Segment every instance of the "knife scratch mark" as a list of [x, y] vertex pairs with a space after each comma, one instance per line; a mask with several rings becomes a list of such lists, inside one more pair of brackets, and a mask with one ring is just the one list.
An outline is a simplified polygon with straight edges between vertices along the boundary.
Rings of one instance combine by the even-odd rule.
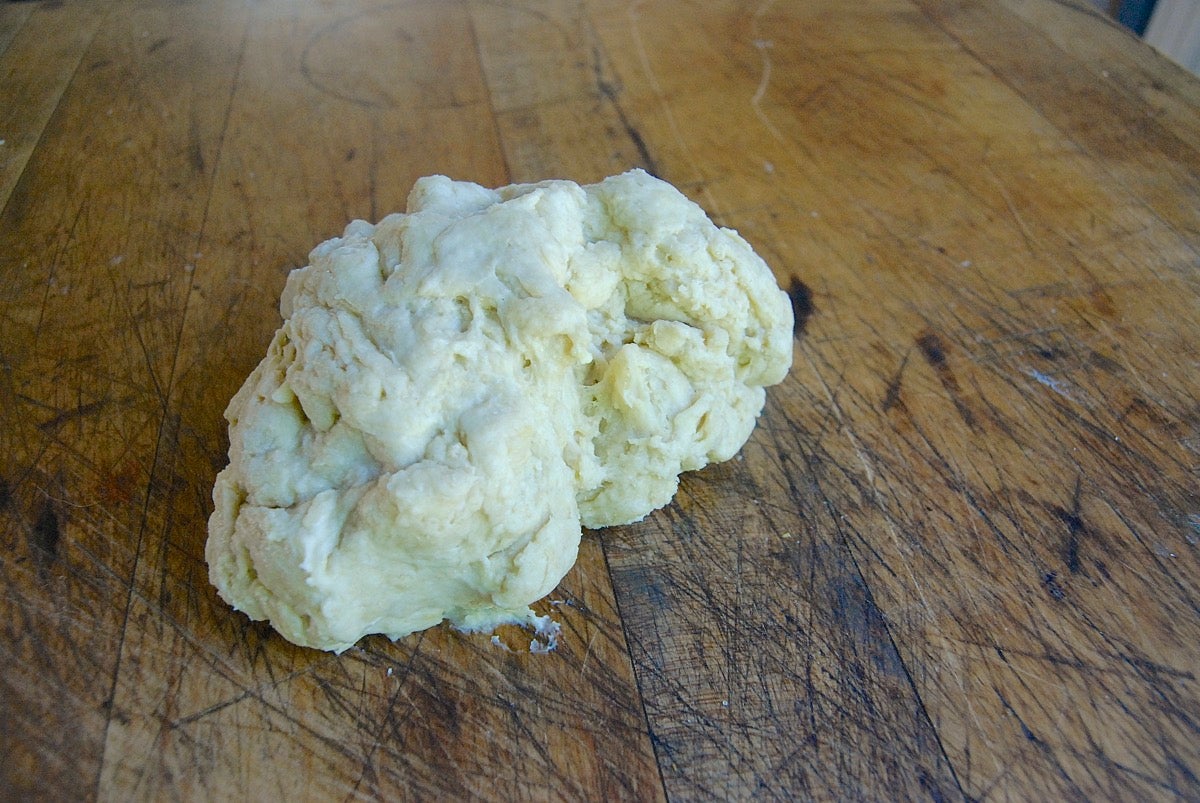
[[385, 712], [373, 734], [371, 743], [363, 756], [359, 775], [351, 791], [350, 797], [355, 795], [369, 775], [374, 779], [375, 774], [374, 761], [375, 755], [383, 744], [385, 735], [389, 731], [397, 733], [413, 714], [415, 707], [411, 705], [397, 721], [396, 708], [402, 696], [406, 697], [406, 689], [425, 638], [424, 630], [419, 636], [417, 643], [401, 671], [390, 675], [395, 681], [395, 688], [387, 698]]
[[62, 411], [37, 426], [43, 432], [50, 432], [58, 429], [68, 422], [84, 418], [102, 409], [107, 403], [106, 399], [80, 405], [69, 410]]
[[916, 337], [916, 344], [925, 360], [931, 367], [963, 420], [972, 431], [978, 432], [980, 428], [974, 413], [967, 403], [961, 385], [949, 363], [947, 343], [933, 330], [925, 330]]
[[581, 677], [586, 673], [587, 665], [593, 651], [593, 646], [596, 640], [598, 634], [594, 633], [588, 641], [585, 650], [583, 658], [580, 664], [579, 673]]
[[903, 404], [901, 397], [901, 390], [903, 382], [903, 377], [911, 352], [909, 349], [904, 355], [896, 371], [888, 382], [884, 398], [882, 402], [882, 411], [887, 412], [899, 404]]
[[597, 48], [593, 52], [593, 57], [595, 80], [598, 91], [609, 102], [617, 116], [618, 120], [637, 151], [643, 165], [649, 173], [657, 177], [661, 177], [661, 172], [650, 152], [643, 136], [631, 120], [618, 100], [619, 93], [618, 89], [604, 78], [602, 72], [602, 58]]
[[1001, 180], [985, 161], [985, 166], [992, 178], [994, 183], [1018, 229], [1025, 243], [1027, 249], [1031, 254], [1036, 251], [1035, 245], [1036, 239], [1021, 215], [1009, 192]]
[[762, 38], [759, 25], [761, 18], [773, 4], [774, 0], [765, 0], [755, 11], [752, 16], [751, 29], [753, 38], [752, 43], [759, 53], [762, 65], [762, 70], [758, 85], [750, 100], [750, 104], [755, 114], [775, 140], [786, 145], [786, 139], [778, 129], [770, 120], [762, 109], [762, 101], [768, 89], [772, 75], [773, 64], [769, 51], [773, 46], [773, 40]]
[[[886, 530], [896, 545], [898, 553], [905, 554], [904, 542], [891, 516], [887, 515], [888, 507], [879, 490], [876, 474], [871, 461], [849, 422], [827, 381], [818, 368], [808, 348], [802, 348], [801, 352], [804, 356], [811, 372], [817, 379], [838, 424], [840, 430], [844, 432], [863, 469], [867, 480], [866, 484], [886, 524]], [[923, 585], [909, 563], [904, 562], [904, 569], [910, 584], [921, 601], [921, 610], [927, 617], [934, 608], [930, 604]]]

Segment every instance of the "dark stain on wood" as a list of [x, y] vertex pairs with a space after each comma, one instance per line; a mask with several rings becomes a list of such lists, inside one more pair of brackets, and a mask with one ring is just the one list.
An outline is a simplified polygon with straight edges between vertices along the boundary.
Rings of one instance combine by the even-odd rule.
[[138, 476], [138, 465], [133, 461], [127, 461], [124, 465], [102, 476], [97, 486], [97, 492], [99, 496], [106, 504], [113, 505], [127, 504], [133, 500], [136, 481]]
[[791, 301], [794, 317], [794, 333], [797, 338], [804, 334], [808, 322], [814, 313], [813, 294], [811, 288], [798, 278], [793, 278], [789, 286], [787, 293]]
[[1089, 363], [1104, 372], [1114, 376], [1123, 373], [1123, 369], [1120, 363], [1108, 356], [1092, 350], [1088, 358]]
[[0, 511], [4, 511], [8, 510], [11, 504], [13, 495], [12, 489], [9, 483], [6, 479], [0, 478]]
[[1042, 577], [1042, 582], [1048, 593], [1056, 600], [1061, 601], [1065, 599], [1066, 593], [1062, 586], [1058, 581], [1058, 572], [1052, 571], [1047, 573]]
[[631, 592], [646, 600], [653, 609], [664, 610], [670, 607], [670, 599], [660, 580], [652, 570], [644, 567], [639, 567], [625, 571], [622, 578]]
[[1111, 319], [1117, 315], [1117, 310], [1113, 297], [1107, 290], [1102, 287], [1096, 286], [1089, 294], [1092, 303], [1096, 310], [1106, 318]]
[[916, 343], [927, 363], [934, 369], [939, 381], [950, 397], [961, 418], [971, 429], [977, 431], [979, 427], [975, 416], [964, 400], [961, 386], [949, 364], [947, 347], [940, 335], [933, 331], [927, 330], [917, 336]]
[[44, 505], [30, 533], [30, 545], [35, 548], [35, 554], [49, 562], [53, 561], [57, 556], [58, 547], [61, 537], [61, 526], [59, 517], [52, 504], [48, 500]]
[[957, 383], [952, 374], [949, 374], [945, 347], [939, 335], [931, 331], [926, 331], [917, 336], [916, 343], [927, 362], [938, 371], [940, 376], [942, 372], [947, 372], [949, 378], [957, 387]]

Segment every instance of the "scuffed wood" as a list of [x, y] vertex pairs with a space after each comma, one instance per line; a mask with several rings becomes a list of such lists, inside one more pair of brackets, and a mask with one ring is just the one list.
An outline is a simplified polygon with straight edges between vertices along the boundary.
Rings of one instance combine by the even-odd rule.
[[83, 56], [109, 7], [105, 4], [72, 2], [59, 4], [7, 3], [0, 7], [0, 210], [6, 204], [20, 176], [75, 73], [81, 69], [94, 69], [100, 65], [82, 63]]
[[[164, 499], [154, 480], [189, 278], [210, 177], [197, 163], [196, 154], [215, 153], [223, 119], [219, 88], [230, 84], [231, 63], [197, 59], [212, 29], [187, 18], [190, 36], [169, 48], [155, 45], [175, 21], [168, 13], [125, 6], [111, 10], [121, 21], [102, 26], [84, 55], [88, 78], [72, 81], [0, 217], [0, 282], [4, 303], [0, 361], [3, 365], [2, 442], [4, 594], [0, 599], [4, 649], [0, 653], [4, 722], [0, 785], [19, 797], [74, 798], [95, 793], [103, 762], [105, 733], [111, 722], [147, 714], [113, 707], [121, 646], [132, 632], [128, 612], [136, 567], [143, 551], [159, 544], [151, 520]], [[24, 32], [43, 14], [65, 28], [101, 13], [71, 7], [34, 9]], [[79, 52], [62, 53], [63, 65], [81, 62]], [[177, 60], [209, 68], [179, 70]]]
[[[854, 759], [872, 755], [876, 735], [887, 758], [872, 763], [914, 791], [930, 778], [971, 798], [1038, 790], [1055, 796], [1132, 797], [1190, 793], [1200, 757], [1187, 734], [1197, 721], [1196, 452], [1195, 321], [1196, 209], [1194, 152], [1162, 132], [1138, 150], [1128, 122], [1144, 110], [1110, 109], [1110, 89], [1084, 90], [1075, 62], [1021, 20], [987, 3], [877, 5], [844, 15], [808, 5], [723, 9], [684, 24], [661, 4], [605, 10], [599, 26], [634, 125], [654, 145], [658, 168], [751, 239], [784, 278], [812, 289], [798, 295], [807, 325], [791, 378], [771, 398], [759, 432], [726, 484], [756, 502], [751, 510], [736, 495], [689, 504], [688, 494], [717, 472], [687, 479], [672, 510], [608, 547], [669, 794], [689, 795], [723, 781], [740, 790], [792, 773], [789, 788], [820, 796], [867, 794], [880, 773], [830, 770], [822, 740], [855, 743]], [[867, 665], [865, 680], [837, 695], [838, 710], [806, 727], [761, 689], [780, 676], [793, 704], [820, 710], [824, 695], [789, 674], [802, 659], [821, 665], [817, 645], [840, 644], [838, 680]], [[919, 701], [906, 711], [894, 691], [883, 722], [874, 717], [892, 644], [905, 671], [897, 688]], [[784, 764], [760, 747], [786, 734], [813, 740]], [[701, 119], [715, 96], [725, 102], [721, 134], [680, 122]], [[784, 535], [808, 560], [776, 566], [769, 543]], [[702, 60], [720, 31], [734, 31], [730, 60]], [[870, 590], [868, 607], [827, 590], [855, 583]], [[796, 607], [829, 617], [805, 629]], [[880, 657], [858, 664], [847, 658], [869, 647]], [[756, 660], [776, 669], [738, 670]]]
[[[1080, 4], [1032, 0], [711, 3], [584, 1], [183, 4], [152, 2], [7, 4], [0, 13], [0, 157], [0, 538], [0, 785], [18, 798], [621, 799], [1188, 799], [1200, 795], [1200, 491], [1200, 389], [1197, 378], [1200, 84]], [[414, 178], [436, 172], [493, 185], [558, 177], [592, 181], [637, 165], [675, 183], [723, 224], [736, 227], [772, 265], [796, 312], [795, 365], [738, 459], [683, 478], [675, 502], [638, 524], [586, 535], [577, 566], [538, 608], [563, 623], [557, 652], [533, 656], [441, 627], [393, 643], [373, 636], [340, 657], [295, 647], [225, 606], [208, 583], [203, 551], [212, 482], [228, 448], [221, 411], [270, 340], [285, 274], [348, 221], [401, 210]]]
[[[393, 643], [377, 636], [339, 657], [295, 647], [222, 604], [208, 583], [203, 551], [212, 475], [224, 462], [225, 432], [218, 413], [260, 356], [279, 320], [275, 309], [287, 268], [303, 266], [308, 248], [339, 233], [347, 220], [401, 210], [413, 179], [439, 171], [497, 186], [507, 181], [473, 49], [465, 6], [338, 5], [322, 8], [259, 8], [223, 38], [237, 49], [224, 59], [237, 65], [232, 88], [223, 94], [225, 123], [197, 252], [154, 474], [159, 493], [146, 514], [152, 537], [139, 556], [114, 694], [115, 717], [109, 721], [99, 788], [151, 799], [177, 793], [185, 797], [365, 799], [656, 799], [661, 788], [602, 554], [594, 543], [586, 544], [577, 567], [541, 607], [564, 625], [556, 652], [549, 656], [528, 654], [529, 634], [504, 633], [514, 652], [493, 645], [487, 635], [463, 636], [443, 627]], [[396, 79], [377, 83], [366, 80], [374, 63], [345, 61], [343, 53], [370, 40]]]

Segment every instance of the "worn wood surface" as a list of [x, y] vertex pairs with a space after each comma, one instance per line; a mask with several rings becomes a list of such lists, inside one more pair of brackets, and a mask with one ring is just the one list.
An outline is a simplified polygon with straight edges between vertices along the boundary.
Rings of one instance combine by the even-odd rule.
[[[206, 2], [38, 0], [0, 5], [0, 780], [4, 799], [858, 799], [1200, 799], [1200, 83], [1079, 3], [1044, 0], [836, 0], [686, 3], [681, 0]], [[753, 243], [791, 294], [797, 315], [795, 365], [739, 459], [686, 477], [674, 503], [640, 524], [586, 535], [578, 565], [544, 604], [565, 627], [556, 653], [531, 657], [440, 627], [395, 643], [374, 636], [341, 657], [297, 648], [225, 607], [207, 583], [203, 552], [212, 479], [226, 459], [222, 408], [268, 344], [285, 273], [348, 221], [399, 211], [415, 177], [438, 172], [491, 185], [561, 176], [589, 182], [638, 164], [672, 182]]]

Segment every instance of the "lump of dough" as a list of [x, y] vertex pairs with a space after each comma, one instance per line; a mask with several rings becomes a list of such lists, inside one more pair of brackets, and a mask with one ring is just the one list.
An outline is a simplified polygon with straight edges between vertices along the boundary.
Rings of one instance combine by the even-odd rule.
[[229, 465], [216, 477], [206, 553], [212, 581], [226, 601], [300, 645], [342, 651], [372, 632], [397, 638], [446, 620], [468, 631], [533, 620], [528, 605], [550, 592], [575, 561], [581, 530], [633, 522], [672, 500], [680, 473], [732, 457], [748, 438], [764, 402], [764, 386], [782, 381], [792, 361], [792, 310], [767, 266], [735, 232], [716, 227], [699, 208], [668, 184], [636, 170], [586, 187], [565, 180], [490, 189], [437, 176], [417, 181], [404, 214], [392, 214], [375, 225], [358, 220], [311, 252], [309, 266], [292, 272], [281, 297], [282, 322], [264, 358], [229, 404]]

